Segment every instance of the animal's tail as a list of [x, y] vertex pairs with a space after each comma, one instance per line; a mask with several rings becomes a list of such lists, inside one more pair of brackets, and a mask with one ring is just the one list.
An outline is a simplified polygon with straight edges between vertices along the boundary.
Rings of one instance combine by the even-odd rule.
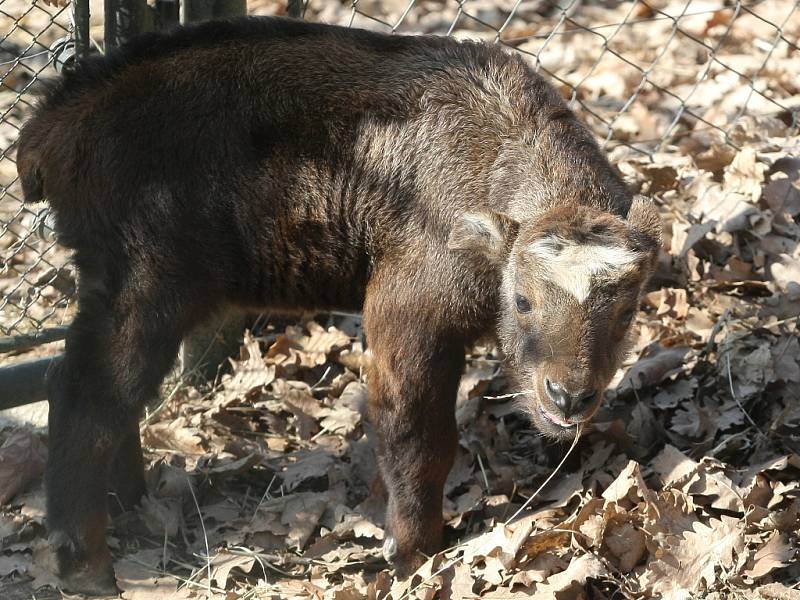
[[22, 187], [24, 201], [31, 203], [41, 201], [44, 196], [44, 182], [40, 168], [41, 150], [41, 144], [44, 140], [39, 140], [35, 132], [35, 117], [23, 127], [18, 140], [17, 159], [17, 168]]

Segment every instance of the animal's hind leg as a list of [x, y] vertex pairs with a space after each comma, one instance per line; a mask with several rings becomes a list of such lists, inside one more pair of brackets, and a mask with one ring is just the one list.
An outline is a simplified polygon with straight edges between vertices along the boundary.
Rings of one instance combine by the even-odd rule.
[[115, 593], [116, 589], [110, 554], [105, 541], [108, 512], [107, 494], [113, 468], [133, 468], [135, 473], [115, 473], [115, 481], [131, 476], [132, 485], [123, 493], [130, 499], [141, 491], [141, 462], [138, 432], [133, 432], [144, 403], [157, 394], [158, 386], [172, 364], [184, 330], [186, 309], [157, 296], [138, 291], [112, 296], [103, 291], [84, 291], [90, 286], [84, 286], [80, 300], [80, 312], [68, 333], [65, 357], [51, 380], [49, 425], [50, 445], [46, 475], [48, 524], [51, 546], [56, 556], [59, 574], [66, 589], [90, 594]]
[[143, 457], [139, 429], [138, 418], [132, 420], [128, 426], [113, 460], [111, 469], [110, 486], [115, 499], [111, 501], [111, 510], [112, 514], [132, 509], [146, 492]]

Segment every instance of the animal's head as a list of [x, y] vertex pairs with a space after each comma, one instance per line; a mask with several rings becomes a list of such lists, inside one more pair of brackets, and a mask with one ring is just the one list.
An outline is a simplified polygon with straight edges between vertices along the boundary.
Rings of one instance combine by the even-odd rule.
[[588, 206], [556, 207], [531, 221], [518, 223], [498, 213], [465, 214], [454, 226], [449, 241], [449, 248], [472, 253], [479, 260], [488, 262], [501, 272], [499, 339], [522, 395], [520, 404], [543, 434], [560, 439], [573, 438], [576, 424], [590, 420], [601, 404], [603, 392], [622, 362], [629, 347], [631, 325], [644, 287], [656, 264], [661, 235], [661, 227], [657, 211], [649, 200], [638, 196], [633, 203], [626, 220]]

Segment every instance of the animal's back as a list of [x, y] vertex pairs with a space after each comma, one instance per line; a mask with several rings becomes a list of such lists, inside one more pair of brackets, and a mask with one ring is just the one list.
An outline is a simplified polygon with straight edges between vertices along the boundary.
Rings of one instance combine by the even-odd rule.
[[[125, 210], [143, 190], [166, 185], [177, 193], [186, 184], [195, 189], [199, 182], [212, 186], [227, 178], [240, 184], [243, 177], [273, 190], [278, 181], [263, 181], [265, 164], [272, 173], [280, 166], [280, 179], [307, 179], [309, 166], [313, 180], [321, 170], [352, 168], [359, 151], [375, 154], [375, 140], [364, 140], [365, 127], [380, 125], [387, 131], [398, 131], [427, 109], [426, 101], [466, 106], [469, 94], [475, 106], [491, 96], [480, 80], [495, 77], [511, 59], [501, 51], [479, 44], [463, 44], [447, 38], [389, 36], [358, 30], [279, 19], [249, 18], [205, 24], [171, 33], [143, 35], [107, 56], [90, 58], [56, 84], [23, 130], [20, 141], [20, 168], [27, 198], [36, 202], [44, 193], [57, 210], [93, 202], [105, 207], [112, 201]], [[488, 106], [475, 119], [503, 120], [506, 116]], [[74, 197], [76, 189], [92, 189], [92, 197]], [[391, 169], [392, 156], [383, 156], [379, 162]], [[386, 154], [402, 150], [397, 146], [378, 149]]]
[[315, 305], [357, 305], [378, 255], [416, 239], [419, 247], [431, 241], [442, 248], [453, 216], [473, 204], [488, 201], [488, 173], [500, 143], [520, 119], [507, 103], [533, 85], [550, 95], [552, 90], [501, 49], [444, 38], [392, 36], [287, 20], [250, 18], [201, 25], [166, 35], [145, 35], [105, 57], [93, 57], [55, 85], [20, 135], [19, 164], [26, 196], [31, 202], [46, 196], [55, 212], [61, 242], [89, 254], [127, 255], [146, 235], [186, 255], [174, 262], [219, 263], [239, 286], [263, 295], [267, 288], [286, 290], [287, 303], [304, 294], [302, 281], [316, 290]]
[[204, 24], [166, 35], [144, 35], [106, 57], [93, 58], [60, 80], [22, 131], [17, 161], [27, 199], [47, 198], [55, 211], [60, 242], [87, 256], [108, 255], [117, 265], [140, 253], [175, 253], [173, 265], [219, 265], [222, 279], [198, 268], [196, 276], [229, 283], [224, 295], [246, 290], [237, 300], [259, 302], [281, 289], [277, 302], [358, 308], [373, 267], [389, 255], [411, 262], [433, 261], [444, 265], [433, 286], [445, 289], [463, 279], [463, 265], [441, 263], [449, 232], [458, 215], [481, 210], [505, 211], [518, 220], [530, 219], [553, 202], [578, 201], [625, 214], [630, 197], [585, 128], [577, 122], [555, 90], [516, 57], [495, 46], [437, 37], [396, 36], [274, 18], [250, 18]]

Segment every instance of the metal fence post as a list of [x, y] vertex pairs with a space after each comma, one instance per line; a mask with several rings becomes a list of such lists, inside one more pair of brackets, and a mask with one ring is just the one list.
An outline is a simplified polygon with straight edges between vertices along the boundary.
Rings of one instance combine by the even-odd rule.
[[74, 34], [76, 55], [79, 60], [88, 55], [90, 48], [90, 11], [89, 0], [74, 0], [73, 8], [75, 21]]
[[61, 355], [28, 361], [0, 369], [0, 410], [3, 410], [25, 405], [46, 399], [46, 376], [52, 364], [62, 359]]
[[132, 36], [145, 30], [147, 4], [145, 0], [105, 0], [104, 4], [105, 10], [104, 33], [105, 47], [110, 48], [119, 46]]
[[304, 7], [303, 0], [288, 0], [287, 11], [288, 16], [295, 18], [303, 18], [303, 12]]
[[156, 0], [154, 10], [156, 22], [155, 29], [159, 31], [166, 31], [171, 29], [180, 23], [180, 4], [179, 0]]
[[181, 23], [188, 23], [201, 21], [216, 18], [222, 18], [245, 15], [247, 14], [247, 7], [246, 0], [184, 0], [182, 7]]
[[[212, 318], [204, 324], [196, 328], [182, 343], [179, 358], [179, 370], [185, 376], [199, 376], [211, 381], [216, 375], [219, 367], [227, 358], [237, 354], [244, 329], [246, 325], [246, 317], [240, 312], [231, 309]], [[247, 15], [247, 0], [182, 0], [180, 23], [184, 24], [211, 19]]]

